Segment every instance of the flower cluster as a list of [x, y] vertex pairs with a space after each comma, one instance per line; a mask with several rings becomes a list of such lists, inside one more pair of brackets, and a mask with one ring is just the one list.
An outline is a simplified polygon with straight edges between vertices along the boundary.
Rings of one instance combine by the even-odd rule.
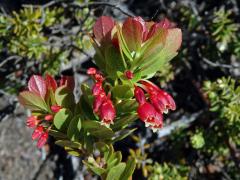
[[103, 85], [104, 78], [100, 72], [99, 72], [94, 68], [89, 68], [87, 72], [87, 74], [92, 76], [95, 81], [96, 81], [92, 89], [92, 93], [94, 97], [93, 108], [93, 112], [97, 114], [100, 118], [103, 124], [107, 126], [108, 126], [111, 124], [113, 124], [113, 121], [116, 115], [116, 111], [110, 98], [110, 92], [107, 96], [106, 93], [104, 90]]
[[[144, 122], [145, 122], [146, 127], [150, 127], [154, 132], [161, 128], [163, 124], [163, 113], [168, 113], [168, 109], [175, 110], [176, 106], [174, 101], [172, 97], [167, 93], [159, 88], [154, 84], [149, 81], [145, 80], [141, 80], [140, 83], [141, 88], [137, 86], [136, 86], [134, 91], [135, 97], [137, 101], [139, 104], [137, 111], [139, 118]], [[146, 98], [143, 89], [148, 93], [150, 102], [146, 100]]]
[[[34, 128], [32, 136], [32, 140], [38, 139], [37, 147], [40, 148], [47, 142], [48, 136], [48, 132], [52, 125], [52, 122], [56, 113], [60, 111], [62, 107], [58, 105], [55, 100], [54, 94], [57, 88], [62, 86], [66, 86], [72, 91], [74, 87], [74, 82], [72, 77], [68, 76], [63, 76], [60, 81], [59, 86], [56, 81], [53, 77], [47, 74], [45, 79], [38, 75], [33, 75], [30, 79], [28, 83], [28, 90], [21, 92], [19, 96], [19, 100], [22, 104], [26, 106], [30, 106], [29, 108], [33, 110], [32, 115], [27, 118], [26, 125], [30, 128]], [[33, 105], [32, 101], [35, 100], [37, 104], [40, 102], [44, 105], [39, 108], [44, 110], [38, 112]]]

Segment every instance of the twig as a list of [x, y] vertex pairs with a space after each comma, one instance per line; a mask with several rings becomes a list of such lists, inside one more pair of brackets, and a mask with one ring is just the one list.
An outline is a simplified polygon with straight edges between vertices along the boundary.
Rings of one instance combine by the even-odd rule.
[[199, 55], [205, 63], [206, 63], [213, 67], [220, 67], [230, 69], [240, 68], [240, 66], [235, 65], [221, 64], [218, 62], [213, 62], [206, 58], [207, 57], [202, 56], [202, 55], [199, 50], [199, 48], [197, 51]]
[[118, 10], [123, 13], [123, 14], [127, 16], [131, 17], [135, 16], [133, 14], [128, 12], [124, 10], [120, 7], [119, 8], [118, 4], [114, 4], [105, 2], [91, 2], [84, 4], [82, 4], [74, 2], [70, 4], [73, 6], [79, 8], [83, 8], [96, 6], [100, 6], [100, 5], [104, 6], [108, 6]]
[[46, 8], [50, 7], [54, 5], [61, 4], [69, 5], [73, 7], [80, 8], [80, 9], [93, 7], [96, 6], [108, 6], [118, 10], [122, 13], [127, 16], [131, 17], [135, 16], [133, 14], [128, 12], [124, 10], [120, 7], [119, 8], [118, 4], [114, 4], [106, 2], [94, 2], [82, 3], [82, 4], [74, 2], [70, 2], [66, 0], [52, 0], [54, 1], [50, 1], [50, 2], [43, 5], [29, 5], [25, 4], [21, 6], [25, 7], [42, 8]]
[[16, 55], [12, 55], [14, 56], [10, 56], [2, 61], [0, 64], [0, 67], [4, 66], [7, 62], [13, 59], [16, 59], [17, 61], [23, 58], [23, 57]]

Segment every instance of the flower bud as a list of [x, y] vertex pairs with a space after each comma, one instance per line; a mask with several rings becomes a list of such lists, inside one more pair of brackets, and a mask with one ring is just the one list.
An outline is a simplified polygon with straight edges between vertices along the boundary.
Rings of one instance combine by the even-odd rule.
[[99, 109], [103, 102], [106, 101], [106, 96], [105, 92], [100, 93], [99, 95], [95, 96], [95, 98], [93, 104], [93, 109], [94, 113], [98, 113], [99, 111]]
[[61, 110], [62, 107], [58, 105], [52, 105], [51, 107], [51, 111], [55, 113], [56, 113]]
[[46, 115], [44, 118], [46, 121], [52, 121], [53, 119], [53, 115], [51, 114]]
[[91, 67], [91, 68], [88, 69], [87, 72], [88, 75], [95, 75], [97, 71], [96, 68]]
[[145, 103], [146, 101], [145, 95], [143, 91], [140, 87], [135, 87], [134, 91], [134, 95], [136, 99], [140, 105]]
[[132, 79], [134, 77], [133, 73], [129, 70], [125, 72], [125, 76], [129, 79]]

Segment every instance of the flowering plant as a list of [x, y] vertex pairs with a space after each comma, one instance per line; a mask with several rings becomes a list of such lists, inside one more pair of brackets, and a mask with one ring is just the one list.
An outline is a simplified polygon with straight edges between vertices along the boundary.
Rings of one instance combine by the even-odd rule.
[[[73, 95], [74, 83], [73, 78], [69, 77], [63, 76], [58, 85], [54, 78], [47, 74], [44, 78], [37, 75], [33, 75], [28, 82], [28, 91], [24, 91], [20, 93], [19, 98], [20, 103], [30, 110], [32, 114], [27, 120], [27, 126], [35, 129], [32, 135], [33, 140], [38, 139], [37, 147], [42, 147], [47, 141], [49, 135], [53, 136], [56, 140], [56, 144], [62, 146], [71, 155], [87, 157], [83, 162], [91, 171], [98, 175], [103, 179], [129, 179], [135, 168], [135, 159], [129, 158], [127, 162], [122, 162], [122, 157], [121, 152], [114, 152], [112, 144], [126, 137], [136, 129], [126, 128], [138, 118], [145, 123], [146, 127], [150, 127], [154, 132], [161, 128], [163, 124], [163, 113], [167, 113], [169, 109], [174, 111], [176, 107], [174, 100], [170, 95], [148, 80], [176, 55], [181, 44], [182, 36], [181, 30], [173, 27], [172, 23], [165, 19], [158, 23], [150, 22], [146, 22], [140, 17], [128, 18], [122, 24], [115, 22], [111, 17], [103, 16], [98, 19], [93, 27], [93, 33], [91, 40], [96, 52], [94, 58], [95, 63], [99, 69], [93, 68], [89, 68], [87, 73], [95, 81], [92, 90], [87, 84], [82, 84], [81, 88], [82, 92], [79, 102], [75, 102], [74, 93]], [[95, 158], [94, 153], [97, 149], [101, 153], [101, 158]]]

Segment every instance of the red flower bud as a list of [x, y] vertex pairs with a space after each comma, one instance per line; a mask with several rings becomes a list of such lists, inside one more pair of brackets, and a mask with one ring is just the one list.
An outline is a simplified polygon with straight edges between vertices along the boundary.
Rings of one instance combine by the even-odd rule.
[[39, 126], [33, 131], [32, 136], [32, 140], [38, 139], [42, 134], [43, 134], [44, 130], [43, 126]]
[[133, 73], [129, 70], [125, 72], [125, 76], [129, 79], [132, 79], [134, 77]]
[[51, 111], [55, 113], [57, 113], [62, 107], [58, 105], [52, 105], [51, 107]]
[[48, 132], [44, 132], [40, 137], [37, 143], [37, 147], [39, 148], [43, 147], [46, 143], [48, 139]]
[[88, 75], [95, 75], [97, 71], [96, 68], [91, 67], [91, 68], [88, 69], [87, 72]]
[[38, 121], [37, 116], [31, 116], [27, 118], [26, 125], [31, 128], [33, 128], [37, 126], [39, 122], [39, 119]]
[[134, 92], [135, 97], [138, 102], [140, 105], [145, 103], [146, 101], [145, 95], [143, 91], [140, 87], [135, 87]]
[[46, 115], [44, 118], [46, 121], [52, 121], [53, 119], [53, 115], [51, 114]]
[[107, 125], [112, 124], [114, 119], [116, 115], [116, 112], [111, 100], [109, 99], [104, 102], [103, 103], [100, 107], [100, 114], [99, 114], [103, 124]]

